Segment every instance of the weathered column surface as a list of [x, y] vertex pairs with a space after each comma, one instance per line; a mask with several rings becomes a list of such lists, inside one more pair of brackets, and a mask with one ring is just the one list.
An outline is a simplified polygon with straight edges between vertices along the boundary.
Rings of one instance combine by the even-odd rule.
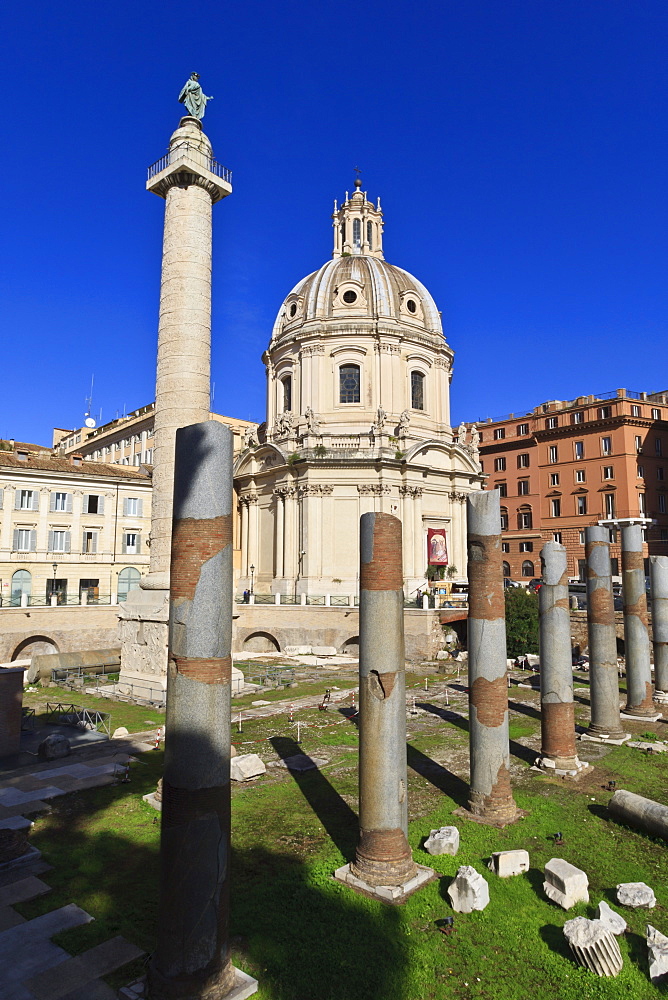
[[589, 654], [590, 665], [589, 669], [591, 716], [589, 734], [596, 736], [606, 736], [612, 739], [621, 739], [626, 735], [622, 728], [620, 718], [617, 654], [614, 607], [609, 549], [609, 530], [601, 526], [590, 526], [585, 529], [585, 553], [587, 565], [587, 615]]
[[650, 556], [650, 574], [652, 609], [653, 646], [655, 674], [655, 687], [654, 700], [659, 704], [668, 704], [668, 556]]
[[576, 748], [572, 670], [572, 652], [568, 592], [567, 553], [565, 547], [555, 542], [547, 542], [541, 550], [542, 576], [543, 584], [538, 593], [540, 617], [540, 658], [542, 758], [542, 766], [567, 771], [579, 771], [583, 766], [577, 757]]
[[637, 524], [623, 524], [621, 529], [622, 580], [623, 590], [625, 651], [627, 694], [626, 714], [640, 717], [655, 716], [652, 689], [644, 564], [641, 526]]
[[407, 782], [405, 664], [403, 618], [402, 534], [400, 520], [393, 515], [372, 512], [362, 515], [360, 522], [360, 596], [359, 717], [360, 733], [359, 756], [359, 842], [351, 872], [370, 886], [398, 886], [412, 879], [417, 871], [407, 839]]
[[467, 497], [469, 606], [468, 629], [469, 662], [470, 812], [483, 821], [503, 825], [516, 819], [520, 814], [514, 801], [510, 784], [505, 609], [502, 568], [499, 491], [492, 490], [472, 493]]
[[225, 997], [235, 984], [236, 975], [229, 958], [228, 933], [230, 833], [230, 706], [232, 606], [232, 431], [220, 423], [209, 421], [179, 430], [176, 436], [165, 757], [162, 804], [161, 865], [158, 941], [149, 974], [151, 1000], [189, 1000]]

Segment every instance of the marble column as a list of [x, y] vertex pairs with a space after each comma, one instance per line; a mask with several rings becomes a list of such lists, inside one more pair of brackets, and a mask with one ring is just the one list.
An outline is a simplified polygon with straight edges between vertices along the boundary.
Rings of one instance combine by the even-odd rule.
[[617, 653], [614, 608], [609, 550], [609, 530], [601, 526], [590, 526], [585, 529], [585, 553], [587, 564], [587, 615], [590, 669], [591, 720], [588, 732], [594, 736], [615, 739], [623, 739], [625, 735], [620, 718]]
[[543, 584], [539, 591], [540, 629], [541, 735], [541, 764], [546, 770], [550, 768], [577, 773], [583, 766], [577, 756], [574, 712], [570, 616], [568, 595], [567, 550], [557, 542], [547, 542], [541, 551], [542, 575]]
[[503, 827], [521, 816], [514, 801], [510, 784], [505, 609], [502, 571], [499, 490], [470, 493], [467, 504], [468, 536], [469, 614], [468, 618], [470, 779], [469, 810], [480, 821]]
[[650, 662], [650, 646], [648, 629], [642, 531], [640, 524], [623, 524], [621, 530], [622, 579], [624, 608], [624, 623], [627, 701], [624, 714], [640, 717], [655, 717]]
[[285, 521], [285, 498], [284, 491], [280, 489], [275, 489], [274, 493], [276, 508], [275, 558], [275, 578], [278, 580], [283, 578], [284, 574]]
[[654, 699], [657, 704], [663, 705], [668, 704], [668, 556], [650, 556], [650, 571], [651, 587], [653, 644], [655, 675], [655, 688]]

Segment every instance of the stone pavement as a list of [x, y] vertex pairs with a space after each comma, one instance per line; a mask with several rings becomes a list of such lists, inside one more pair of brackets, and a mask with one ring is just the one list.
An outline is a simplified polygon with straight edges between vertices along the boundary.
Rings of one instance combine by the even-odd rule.
[[16, 827], [16, 817], [48, 811], [47, 801], [55, 797], [88, 788], [112, 783], [121, 775], [128, 760], [132, 759], [132, 752], [141, 753], [151, 749], [151, 744], [144, 742], [150, 734], [137, 734], [128, 740], [109, 740], [95, 744], [85, 751], [78, 751], [58, 763], [44, 763], [36, 761], [31, 767], [22, 767], [13, 772], [4, 774], [0, 780], [0, 827]]
[[42, 874], [50, 867], [40, 861], [34, 865], [0, 875], [0, 997], [4, 1000], [116, 1000], [118, 994], [99, 978], [142, 956], [144, 952], [118, 935], [74, 957], [51, 941], [52, 937], [61, 932], [90, 922], [94, 918], [73, 903], [29, 920], [20, 915], [13, 906], [49, 892], [50, 888], [35, 872]]

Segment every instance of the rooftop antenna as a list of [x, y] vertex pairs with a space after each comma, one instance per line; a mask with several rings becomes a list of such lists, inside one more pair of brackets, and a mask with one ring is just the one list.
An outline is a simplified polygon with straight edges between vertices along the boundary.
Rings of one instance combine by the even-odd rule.
[[90, 393], [86, 400], [86, 409], [84, 423], [87, 428], [94, 428], [96, 425], [96, 421], [91, 415], [93, 396], [94, 373], [91, 377], [91, 384]]

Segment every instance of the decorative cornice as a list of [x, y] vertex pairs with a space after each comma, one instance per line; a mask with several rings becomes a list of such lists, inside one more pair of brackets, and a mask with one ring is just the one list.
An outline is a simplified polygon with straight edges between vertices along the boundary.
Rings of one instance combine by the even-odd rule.
[[413, 498], [417, 498], [421, 497], [423, 492], [423, 488], [421, 487], [407, 485], [403, 485], [399, 487], [399, 492], [401, 496], [412, 496]]
[[281, 499], [285, 500], [286, 498], [295, 496], [297, 493], [297, 488], [293, 486], [280, 486], [273, 489], [273, 495]]
[[300, 496], [327, 496], [333, 494], [333, 488], [331, 485], [313, 484], [306, 484], [298, 486], [298, 492]]
[[391, 487], [386, 485], [378, 484], [358, 484], [357, 488], [360, 495], [373, 495], [377, 496], [388, 495], [391, 493]]
[[461, 503], [466, 503], [467, 498], [468, 494], [455, 491], [451, 491], [449, 494], [450, 501]]
[[324, 355], [325, 351], [325, 348], [323, 344], [317, 344], [313, 345], [308, 345], [301, 347], [300, 352], [302, 357], [313, 355]]
[[256, 504], [259, 498], [257, 494], [246, 494], [239, 497], [239, 503], [243, 505], [247, 505]]

